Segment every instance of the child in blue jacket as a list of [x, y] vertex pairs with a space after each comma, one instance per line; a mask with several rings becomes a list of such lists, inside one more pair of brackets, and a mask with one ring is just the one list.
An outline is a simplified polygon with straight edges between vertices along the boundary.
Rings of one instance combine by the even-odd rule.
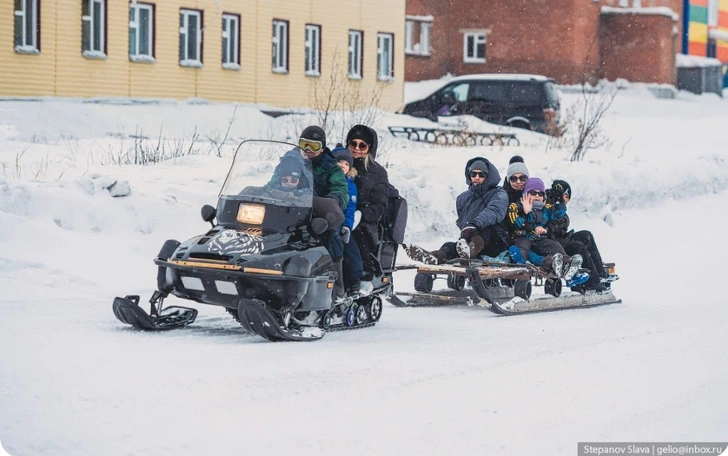
[[346, 177], [349, 191], [349, 201], [344, 212], [345, 220], [341, 233], [344, 244], [343, 267], [345, 285], [350, 294], [360, 293], [365, 295], [371, 293], [373, 286], [371, 282], [361, 280], [364, 274], [361, 253], [359, 248], [351, 233], [354, 228], [356, 211], [358, 199], [358, 192], [354, 179], [357, 175], [357, 171], [353, 165], [353, 157], [350, 151], [338, 143], [337, 146], [332, 152]]

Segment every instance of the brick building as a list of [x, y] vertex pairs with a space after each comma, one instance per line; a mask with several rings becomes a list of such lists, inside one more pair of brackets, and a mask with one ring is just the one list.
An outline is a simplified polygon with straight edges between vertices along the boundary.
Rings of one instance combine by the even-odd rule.
[[407, 16], [405, 32], [405, 78], [409, 81], [438, 78], [448, 73], [457, 75], [479, 73], [534, 73], [549, 76], [564, 84], [596, 81], [603, 78], [625, 78], [635, 82], [676, 83], [675, 54], [681, 52], [682, 23], [680, 19], [684, 0], [528, 0], [407, 0]]

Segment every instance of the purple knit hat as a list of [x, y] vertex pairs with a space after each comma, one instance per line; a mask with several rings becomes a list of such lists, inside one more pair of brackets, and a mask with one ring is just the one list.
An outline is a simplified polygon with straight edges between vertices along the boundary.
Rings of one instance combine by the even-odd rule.
[[523, 191], [524, 195], [533, 190], [545, 192], [545, 185], [543, 181], [539, 178], [531, 177], [527, 181]]

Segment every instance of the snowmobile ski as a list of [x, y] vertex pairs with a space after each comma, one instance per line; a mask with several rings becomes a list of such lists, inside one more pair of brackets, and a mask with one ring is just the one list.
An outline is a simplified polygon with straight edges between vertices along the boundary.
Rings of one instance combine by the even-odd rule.
[[148, 315], [139, 305], [140, 296], [136, 295], [128, 295], [123, 298], [119, 297], [115, 298], [112, 306], [113, 312], [117, 319], [123, 323], [128, 324], [136, 329], [141, 330], [154, 331], [176, 329], [186, 326], [194, 322], [198, 313], [196, 309], [178, 306], [171, 306], [163, 309], [156, 315]]

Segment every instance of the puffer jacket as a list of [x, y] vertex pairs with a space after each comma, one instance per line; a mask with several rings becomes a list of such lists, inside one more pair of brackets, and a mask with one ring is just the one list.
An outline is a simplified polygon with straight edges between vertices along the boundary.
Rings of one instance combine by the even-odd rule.
[[[507, 232], [502, 223], [504, 219], [508, 205], [508, 198], [506, 192], [499, 186], [500, 176], [495, 166], [489, 161], [482, 157], [476, 157], [469, 160], [465, 166], [465, 178], [469, 188], [457, 197], [456, 206], [458, 217], [456, 224], [461, 230], [468, 225], [472, 225], [481, 230], [492, 225], [505, 242], [508, 238]], [[483, 160], [488, 167], [486, 180], [481, 184], [474, 184], [471, 180], [468, 169], [475, 160]]]

